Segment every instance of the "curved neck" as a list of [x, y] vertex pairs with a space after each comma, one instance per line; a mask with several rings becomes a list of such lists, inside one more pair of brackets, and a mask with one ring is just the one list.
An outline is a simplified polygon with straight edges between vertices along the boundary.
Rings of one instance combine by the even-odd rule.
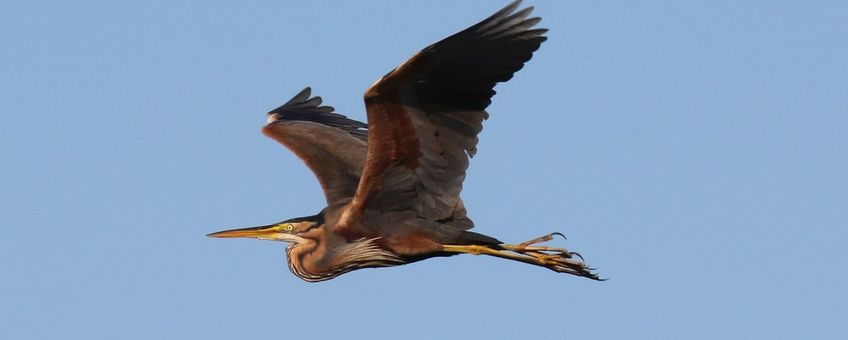
[[310, 282], [316, 282], [328, 280], [350, 271], [363, 268], [392, 266], [405, 263], [405, 261], [390, 252], [379, 247], [374, 239], [362, 239], [349, 243], [338, 237], [331, 241], [322, 234], [314, 238], [309, 235], [301, 235], [307, 241], [297, 244], [293, 244], [287, 248], [287, 258], [288, 266], [292, 273], [304, 280]]
[[296, 244], [293, 243], [286, 248], [287, 264], [291, 272], [300, 278], [307, 281], [312, 282], [321, 281], [321, 276], [312, 273], [305, 268], [303, 264], [306, 255], [313, 252], [317, 247], [317, 243], [310, 240], [308, 242]]

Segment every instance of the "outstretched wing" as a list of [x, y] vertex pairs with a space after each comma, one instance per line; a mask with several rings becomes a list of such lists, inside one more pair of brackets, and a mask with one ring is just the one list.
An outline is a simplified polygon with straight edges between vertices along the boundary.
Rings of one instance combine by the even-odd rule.
[[347, 216], [353, 218], [366, 209], [378, 209], [384, 211], [412, 210], [422, 217], [466, 228], [472, 227], [471, 221], [466, 218], [460, 195], [470, 156], [474, 156], [482, 121], [489, 116], [485, 110], [495, 92], [493, 88], [497, 83], [509, 80], [532, 56], [546, 38], [542, 35], [548, 30], [532, 28], [542, 19], [537, 17], [527, 18], [533, 8], [529, 7], [516, 12], [521, 1], [515, 1], [485, 20], [422, 50], [374, 84], [365, 94], [369, 127], [368, 147], [366, 165], [354, 199], [348, 208]]
[[316, 176], [323, 189], [328, 206], [348, 201], [355, 193], [363, 167], [366, 153], [367, 125], [334, 112], [334, 108], [327, 106], [321, 106], [322, 100], [319, 96], [310, 98], [311, 89], [307, 87], [283, 105], [269, 112], [267, 119], [268, 123], [261, 129], [264, 134], [284, 145], [301, 158]]

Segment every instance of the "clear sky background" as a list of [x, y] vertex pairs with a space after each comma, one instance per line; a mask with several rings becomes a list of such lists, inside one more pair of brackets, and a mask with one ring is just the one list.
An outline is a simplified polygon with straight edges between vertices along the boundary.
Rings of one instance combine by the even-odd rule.
[[258, 132], [268, 112], [308, 85], [339, 112], [364, 121], [363, 92], [371, 83], [418, 50], [493, 13], [508, 1], [384, 1], [316, 3], [304, 1], [221, 2], [213, 1], [0, 1], [0, 229], [0, 339], [216, 339], [257, 338], [468, 339], [472, 338], [623, 339], [844, 339], [846, 335], [848, 232], [848, 4], [844, 1], [528, 1], [549, 31], [549, 39], [512, 81], [499, 86], [462, 194], [478, 231], [517, 243], [555, 230], [570, 237], [554, 244], [579, 251], [610, 281], [596, 282], [499, 259], [470, 256], [436, 259], [396, 268], [361, 270], [318, 285], [301, 281], [286, 269], [282, 242], [209, 239], [204, 234], [228, 228], [265, 224], [317, 212], [325, 204], [317, 182], [295, 156]]

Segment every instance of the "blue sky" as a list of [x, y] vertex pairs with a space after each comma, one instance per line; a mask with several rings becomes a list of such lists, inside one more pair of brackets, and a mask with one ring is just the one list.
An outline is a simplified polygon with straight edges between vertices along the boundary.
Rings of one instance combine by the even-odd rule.
[[848, 46], [848, 4], [840, 1], [528, 1], [549, 31], [549, 39], [512, 81], [499, 85], [462, 195], [479, 231], [515, 243], [555, 230], [570, 237], [555, 244], [581, 252], [609, 281], [600, 283], [498, 259], [468, 256], [429, 260], [403, 267], [357, 271], [320, 284], [308, 284], [289, 274], [280, 242], [207, 239], [204, 234], [226, 228], [263, 224], [317, 212], [324, 204], [317, 182], [293, 155], [259, 133], [266, 113], [308, 85], [339, 112], [364, 120], [363, 92], [370, 84], [419, 49], [480, 20], [505, 5], [507, 1], [229, 2], [201, 1], [87, 2], [13, 1], [0, 2], [0, 98], [3, 122], [0, 126], [0, 269], [0, 338], [136, 339], [329, 338], [398, 339], [538, 338], [613, 339], [837, 339], [846, 336], [848, 233]]

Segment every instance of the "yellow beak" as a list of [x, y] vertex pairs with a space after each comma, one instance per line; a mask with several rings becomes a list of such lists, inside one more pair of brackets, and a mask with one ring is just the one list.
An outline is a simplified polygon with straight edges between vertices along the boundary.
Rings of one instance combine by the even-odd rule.
[[207, 237], [224, 238], [251, 238], [275, 240], [278, 238], [274, 236], [282, 231], [278, 225], [266, 225], [268, 226], [263, 226], [226, 230], [208, 234]]
[[265, 240], [283, 241], [292, 242], [300, 242], [304, 240], [300, 237], [292, 234], [288, 231], [286, 231], [284, 225], [278, 224], [274, 224], [272, 225], [226, 230], [208, 234], [207, 237], [224, 238], [253, 238]]

